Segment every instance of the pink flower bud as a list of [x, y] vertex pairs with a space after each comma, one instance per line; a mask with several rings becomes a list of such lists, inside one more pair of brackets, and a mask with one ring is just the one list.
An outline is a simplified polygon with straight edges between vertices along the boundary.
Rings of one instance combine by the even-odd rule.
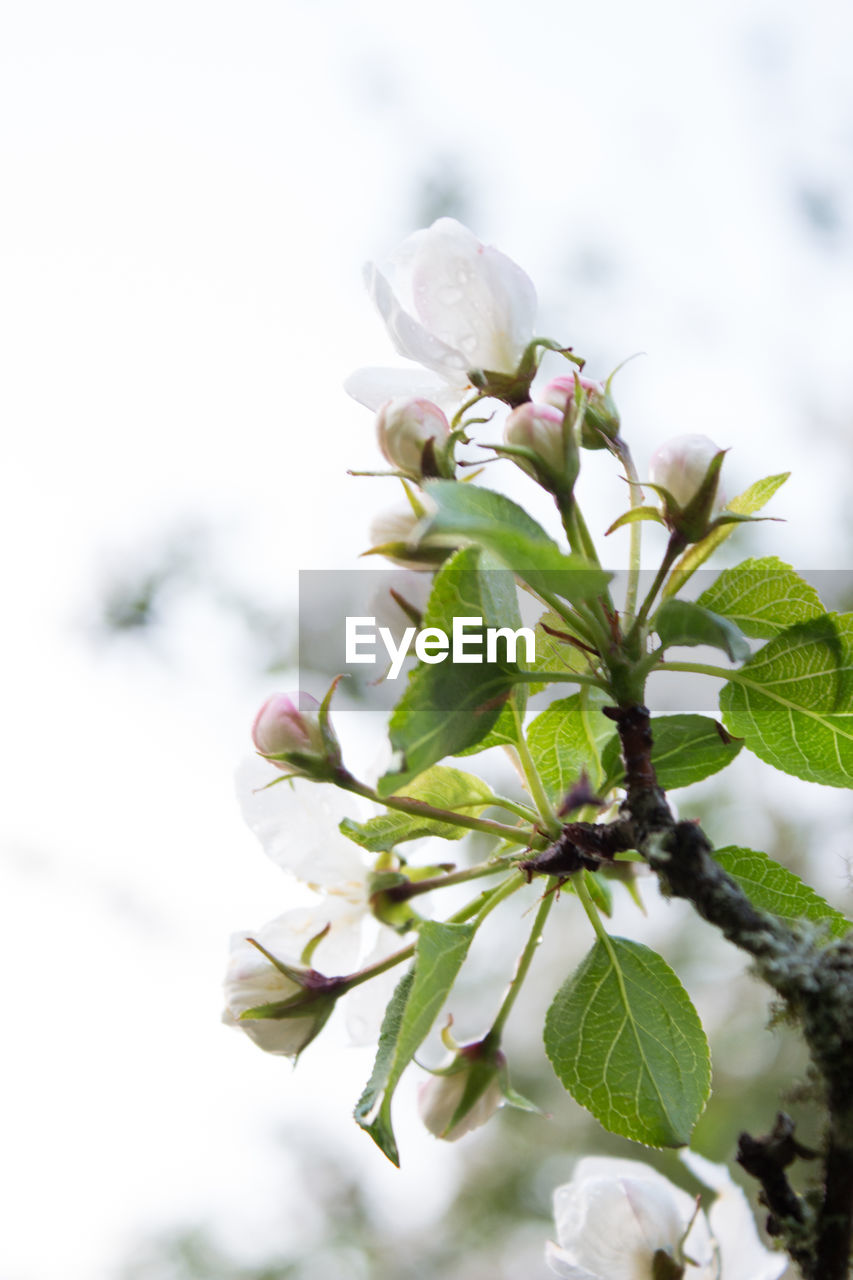
[[437, 405], [424, 398], [399, 397], [384, 404], [377, 415], [376, 426], [380, 448], [384, 456], [393, 467], [417, 477], [422, 475], [424, 447], [431, 442], [436, 453], [446, 444], [450, 431], [447, 417]]
[[569, 397], [574, 401], [576, 383], [580, 385], [583, 390], [591, 397], [605, 394], [603, 386], [597, 382], [576, 374], [570, 374], [555, 378], [547, 384], [542, 393], [542, 401], [564, 413]]
[[619, 414], [615, 404], [604, 386], [598, 382], [574, 373], [553, 379], [543, 390], [543, 400], [565, 414], [568, 405], [571, 410], [575, 400], [576, 387], [580, 387], [586, 394], [587, 400], [580, 432], [580, 442], [585, 448], [593, 450], [605, 448], [608, 440], [612, 441], [618, 437], [620, 424]]
[[252, 738], [257, 751], [285, 772], [314, 773], [306, 758], [315, 756], [318, 762], [329, 762], [334, 752], [329, 749], [337, 746], [332, 731], [327, 727], [328, 740], [324, 735], [320, 720], [320, 704], [310, 695], [301, 692], [293, 695], [274, 694], [265, 701], [256, 715], [252, 730]]
[[[683, 510], [696, 494], [705, 478], [711, 463], [721, 449], [705, 435], [701, 434], [685, 434], [668, 440], [655, 451], [650, 461], [649, 472], [651, 482], [668, 491]], [[720, 510], [725, 502], [725, 494], [718, 485], [712, 508], [713, 512]]]
[[[565, 471], [565, 452], [563, 440], [563, 414], [551, 405], [527, 402], [512, 410], [506, 421], [503, 440], [509, 445], [531, 450], [544, 464], [547, 470], [559, 476]], [[533, 461], [522, 457], [514, 457], [519, 466], [538, 480], [540, 476]]]

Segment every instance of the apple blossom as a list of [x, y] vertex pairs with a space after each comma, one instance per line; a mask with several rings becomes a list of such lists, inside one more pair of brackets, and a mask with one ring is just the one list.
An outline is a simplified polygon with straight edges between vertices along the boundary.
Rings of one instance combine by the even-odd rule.
[[[544, 465], [544, 470], [558, 476], [565, 471], [566, 451], [564, 447], [563, 428], [563, 413], [550, 405], [528, 402], [512, 410], [505, 423], [504, 440], [508, 445], [530, 450]], [[541, 474], [534, 460], [517, 454], [514, 459], [521, 468], [538, 480]]]
[[[332, 994], [304, 986], [295, 978], [303, 973], [308, 981], [312, 971], [299, 970], [296, 962], [288, 954], [292, 948], [292, 936], [287, 917], [283, 915], [252, 934], [234, 934], [231, 939], [229, 959], [224, 984], [225, 1007], [223, 1021], [244, 1031], [263, 1051], [284, 1056], [296, 1057], [320, 1031], [331, 1013], [335, 998]], [[243, 1013], [258, 1007], [293, 999], [297, 1007], [287, 1016], [272, 1018], [242, 1018]], [[280, 969], [250, 941], [253, 937], [292, 973], [292, 977]]]
[[[745, 1197], [731, 1182], [725, 1169], [688, 1154], [684, 1162], [709, 1184], [708, 1170], [712, 1170], [718, 1186], [727, 1188], [707, 1218], [693, 1198], [643, 1162], [602, 1157], [585, 1158], [578, 1163], [571, 1181], [554, 1191], [554, 1206], [558, 1243], [549, 1242], [545, 1255], [551, 1271], [570, 1280], [775, 1280], [787, 1267], [785, 1256], [767, 1250], [760, 1244]], [[731, 1212], [735, 1201], [729, 1199], [723, 1216], [715, 1212], [725, 1196], [737, 1196], [737, 1213]], [[727, 1238], [730, 1227], [744, 1233], [743, 1262], [737, 1238]]]
[[384, 456], [393, 467], [419, 478], [423, 474], [425, 448], [430, 444], [434, 463], [436, 454], [446, 445], [450, 432], [449, 424], [443, 411], [431, 401], [415, 397], [400, 397], [384, 403], [377, 416], [376, 427], [380, 447]]
[[422, 1083], [418, 1091], [418, 1109], [422, 1121], [430, 1133], [447, 1141], [454, 1141], [487, 1122], [504, 1103], [505, 1091], [502, 1077], [505, 1073], [505, 1057], [501, 1051], [487, 1046], [483, 1041], [461, 1047], [446, 1066], [433, 1074], [431, 1079]]
[[672, 1261], [671, 1280], [680, 1280], [685, 1254], [696, 1262], [690, 1280], [715, 1280], [714, 1258], [710, 1232], [704, 1214], [696, 1214], [696, 1204], [687, 1193], [673, 1186], [667, 1179], [642, 1162], [593, 1156], [579, 1161], [571, 1181], [554, 1191], [554, 1207], [558, 1244], [549, 1241], [545, 1258], [555, 1274], [575, 1280], [657, 1280], [658, 1275], [667, 1275], [658, 1260], [659, 1255]]
[[391, 508], [377, 514], [371, 523], [370, 535], [373, 553], [380, 553], [403, 568], [417, 570], [434, 570], [456, 548], [456, 541], [420, 540], [415, 535], [419, 525], [436, 509], [431, 499], [421, 496], [418, 502], [418, 511], [411, 503]]
[[364, 405], [377, 411], [387, 399], [407, 393], [458, 403], [472, 383], [469, 374], [473, 369], [513, 374], [532, 336], [537, 300], [532, 281], [512, 260], [493, 247], [483, 245], [470, 230], [452, 218], [444, 217], [406, 239], [394, 260], [393, 286], [375, 264], [369, 263], [364, 271], [367, 287], [398, 353], [431, 371], [432, 379], [412, 371], [408, 384], [400, 370], [365, 369], [355, 372], [346, 383], [347, 392]]
[[257, 751], [284, 773], [298, 773], [316, 777], [325, 776], [340, 760], [340, 748], [328, 722], [324, 723], [321, 704], [310, 695], [301, 692], [291, 695], [280, 693], [271, 695], [262, 705], [256, 715], [252, 728], [252, 738]]
[[607, 448], [607, 442], [618, 438], [620, 423], [619, 413], [606, 387], [600, 383], [575, 373], [554, 378], [542, 391], [542, 399], [565, 414], [567, 406], [573, 405], [578, 385], [583, 391], [587, 398], [580, 434], [580, 442], [585, 448], [593, 450]]
[[[301, 957], [305, 947], [323, 933], [311, 957], [323, 972], [347, 973], [360, 965], [383, 959], [400, 946], [398, 933], [374, 920], [369, 893], [370, 872], [358, 847], [339, 830], [340, 821], [353, 814], [354, 799], [332, 786], [297, 778], [270, 786], [270, 767], [258, 759], [244, 761], [237, 773], [237, 794], [245, 820], [272, 861], [318, 894], [316, 903], [291, 909], [278, 919], [279, 936], [288, 943], [283, 954]], [[347, 1023], [352, 1038], [362, 1044], [376, 1039], [383, 1009], [399, 976], [390, 971], [346, 995]]]
[[[659, 446], [650, 459], [649, 472], [651, 483], [667, 491], [682, 509], [688, 506], [699, 491], [713, 461], [721, 451], [705, 434], [686, 434], [672, 438]], [[712, 503], [711, 511], [717, 511], [724, 505], [725, 496], [718, 484]]]
[[766, 1249], [761, 1242], [749, 1203], [743, 1191], [732, 1179], [726, 1166], [714, 1163], [691, 1151], [683, 1151], [680, 1158], [696, 1179], [717, 1193], [708, 1213], [711, 1232], [718, 1246], [721, 1266], [721, 1280], [776, 1280], [786, 1271], [787, 1259], [784, 1254]]
[[570, 398], [574, 399], [576, 385], [580, 386], [590, 397], [604, 394], [604, 387], [598, 382], [578, 374], [571, 373], [553, 379], [546, 385], [541, 394], [541, 399], [546, 403], [563, 412]]

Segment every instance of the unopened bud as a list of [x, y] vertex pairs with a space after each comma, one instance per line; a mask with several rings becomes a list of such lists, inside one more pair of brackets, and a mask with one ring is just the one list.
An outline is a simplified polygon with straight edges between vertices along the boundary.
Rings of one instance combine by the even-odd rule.
[[607, 448], [607, 441], [614, 441], [619, 435], [620, 417], [615, 404], [605, 387], [600, 383], [577, 374], [571, 374], [555, 378], [545, 386], [542, 397], [545, 402], [565, 414], [568, 406], [572, 420], [571, 408], [576, 403], [576, 390], [579, 386], [586, 395], [586, 404], [580, 432], [580, 443], [589, 450]]
[[418, 1106], [421, 1118], [426, 1128], [437, 1137], [453, 1142], [488, 1121], [504, 1102], [505, 1094], [502, 1078], [505, 1068], [505, 1058], [500, 1050], [486, 1049], [482, 1041], [461, 1048], [448, 1065], [419, 1087]]
[[377, 415], [376, 426], [379, 445], [384, 456], [393, 467], [417, 478], [425, 474], [438, 474], [436, 460], [446, 445], [450, 434], [450, 428], [446, 415], [439, 407], [427, 399], [402, 397], [391, 400], [384, 404]]
[[[721, 452], [718, 446], [704, 434], [686, 434], [669, 439], [655, 451], [650, 461], [649, 472], [651, 482], [668, 491], [682, 509], [686, 508], [699, 490], [715, 457]], [[711, 508], [716, 512], [724, 505], [725, 496], [718, 484]]]
[[404, 568], [419, 570], [433, 570], [456, 548], [452, 543], [441, 544], [428, 538], [419, 540], [414, 539], [415, 530], [422, 521], [435, 510], [435, 504], [429, 499], [420, 495], [419, 512], [410, 505], [397, 507], [378, 514], [370, 525], [371, 554], [381, 554]]
[[252, 738], [257, 751], [285, 773], [295, 773], [319, 777], [328, 773], [329, 768], [340, 762], [340, 750], [333, 732], [327, 721], [323, 724], [321, 704], [309, 694], [300, 692], [292, 695], [274, 694], [266, 700], [257, 713], [252, 729]]
[[[504, 440], [508, 445], [530, 450], [549, 472], [560, 474], [565, 470], [565, 452], [563, 442], [563, 415], [550, 405], [528, 402], [514, 409], [507, 418], [504, 431]], [[519, 466], [537, 479], [541, 476], [542, 467], [538, 468], [535, 461], [521, 456], [514, 456], [515, 460]]]
[[[234, 934], [231, 939], [229, 959], [224, 984], [225, 1008], [222, 1021], [243, 1030], [264, 1052], [294, 1057], [319, 1033], [331, 1013], [337, 996], [326, 988], [333, 982], [309, 970], [282, 963], [282, 968], [264, 954], [243, 934]], [[278, 922], [274, 921], [255, 935], [272, 947], [276, 945]], [[251, 1010], [263, 1011], [267, 1016], [243, 1017]], [[319, 984], [312, 988], [312, 978]]]

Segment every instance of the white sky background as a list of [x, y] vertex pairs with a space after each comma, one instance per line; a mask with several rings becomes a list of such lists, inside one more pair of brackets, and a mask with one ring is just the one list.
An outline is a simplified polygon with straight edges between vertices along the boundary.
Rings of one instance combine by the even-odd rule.
[[[380, 482], [347, 479], [344, 469], [377, 463], [369, 415], [339, 390], [352, 367], [388, 361], [390, 348], [360, 289], [361, 260], [390, 252], [411, 229], [420, 184], [447, 164], [464, 178], [475, 232], [513, 255], [539, 284], [545, 331], [573, 342], [599, 375], [641, 349], [618, 383], [619, 405], [642, 472], [654, 444], [677, 431], [704, 431], [730, 446], [731, 493], [769, 471], [796, 470], [775, 508], [789, 523], [759, 527], [749, 547], [770, 547], [801, 567], [844, 567], [849, 553], [853, 107], [850, 10], [838, 3], [789, 4], [555, 3], [222, 3], [8, 5], [0, 21], [0, 234], [5, 658], [0, 952], [5, 983], [4, 1087], [0, 1107], [7, 1223], [0, 1246], [0, 1280], [93, 1280], [140, 1230], [196, 1215], [213, 1216], [236, 1238], [267, 1231], [287, 1178], [269, 1141], [313, 1094], [322, 1100], [322, 1125], [369, 1164], [388, 1203], [428, 1214], [442, 1199], [419, 1175], [435, 1152], [403, 1113], [404, 1172], [385, 1169], [348, 1117], [371, 1055], [352, 1052], [332, 1076], [316, 1046], [293, 1074], [218, 1025], [220, 978], [229, 931], [270, 918], [286, 906], [282, 881], [238, 819], [231, 781], [262, 686], [247, 669], [246, 643], [213, 606], [187, 604], [162, 656], [93, 644], [90, 625], [107, 572], [130, 568], [174, 528], [210, 526], [229, 576], [271, 604], [288, 597], [298, 567], [352, 567], [373, 510], [394, 500]], [[611, 482], [603, 502], [600, 528], [620, 510]], [[606, 470], [596, 456], [589, 492], [601, 494]], [[527, 495], [522, 478], [504, 475], [506, 488]]]

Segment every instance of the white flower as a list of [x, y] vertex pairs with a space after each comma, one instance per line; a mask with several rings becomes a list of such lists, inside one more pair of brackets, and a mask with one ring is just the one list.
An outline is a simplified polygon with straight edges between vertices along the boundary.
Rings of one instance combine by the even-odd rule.
[[357, 400], [375, 411], [390, 398], [405, 395], [425, 396], [442, 404], [461, 399], [470, 385], [469, 370], [480, 369], [513, 373], [532, 335], [537, 303], [535, 288], [527, 275], [506, 255], [478, 241], [472, 232], [452, 218], [442, 218], [407, 239], [394, 259], [394, 287], [372, 262], [364, 269], [367, 286], [398, 353], [424, 367], [432, 376], [392, 369], [361, 369], [348, 378], [345, 389]]
[[[455, 1141], [488, 1121], [506, 1100], [500, 1074], [504, 1062], [503, 1053], [493, 1054], [487, 1062], [478, 1053], [466, 1061], [464, 1049], [444, 1067], [444, 1074], [434, 1074], [430, 1080], [420, 1083], [418, 1091], [418, 1110], [424, 1126], [434, 1135], [447, 1141]], [[460, 1117], [453, 1122], [464, 1096], [470, 1085], [472, 1072], [480, 1072], [480, 1091]], [[467, 1047], [469, 1053], [479, 1049], [479, 1045]], [[448, 1067], [458, 1067], [447, 1073]]]
[[749, 1203], [743, 1191], [731, 1178], [726, 1166], [713, 1163], [693, 1152], [685, 1151], [680, 1154], [683, 1162], [698, 1180], [717, 1193], [708, 1215], [712, 1234], [717, 1243], [720, 1256], [722, 1280], [776, 1280], [786, 1271], [787, 1259], [784, 1254], [767, 1250], [761, 1242]]
[[232, 936], [224, 986], [225, 1007], [223, 1021], [242, 1030], [266, 1052], [286, 1056], [297, 1056], [323, 1026], [331, 1009], [328, 1000], [307, 1006], [305, 1014], [281, 1019], [256, 1018], [241, 1020], [241, 1014], [256, 1007], [290, 999], [304, 992], [299, 984], [283, 973], [247, 939], [254, 936], [273, 956], [297, 968], [299, 952], [294, 946], [288, 920], [285, 915], [250, 934], [237, 933]]
[[[650, 458], [649, 473], [651, 482], [667, 490], [682, 509], [687, 506], [696, 493], [705, 477], [712, 460], [720, 451], [719, 447], [704, 434], [687, 434], [672, 438], [660, 446]], [[726, 496], [718, 485], [712, 509], [717, 512], [724, 504]]]
[[[654, 1280], [655, 1253], [671, 1258], [675, 1275], [677, 1266], [686, 1264], [683, 1280], [777, 1280], [788, 1265], [784, 1256], [767, 1250], [760, 1243], [746, 1199], [723, 1168], [689, 1154], [683, 1158], [695, 1174], [722, 1193], [707, 1217], [701, 1210], [697, 1215], [695, 1200], [649, 1166], [640, 1162], [599, 1157], [581, 1159], [570, 1182], [555, 1190], [554, 1205], [558, 1244], [549, 1242], [545, 1255], [551, 1270], [566, 1280]], [[741, 1251], [748, 1259], [745, 1265], [740, 1260]]]
[[[297, 778], [266, 786], [277, 776], [267, 762], [255, 759], [244, 761], [237, 773], [237, 792], [245, 820], [272, 861], [320, 895], [316, 904], [287, 911], [274, 922], [280, 951], [269, 945], [268, 950], [288, 962], [299, 964], [304, 948], [326, 928], [327, 932], [313, 952], [311, 965], [329, 977], [353, 972], [360, 964], [379, 962], [402, 945], [394, 930], [375, 924], [369, 900], [369, 870], [357, 845], [342, 834], [338, 827], [342, 818], [353, 815], [353, 800], [333, 786]], [[347, 997], [347, 1022], [352, 1038], [361, 1044], [376, 1039], [382, 1010], [399, 975], [393, 970], [364, 984]]]

